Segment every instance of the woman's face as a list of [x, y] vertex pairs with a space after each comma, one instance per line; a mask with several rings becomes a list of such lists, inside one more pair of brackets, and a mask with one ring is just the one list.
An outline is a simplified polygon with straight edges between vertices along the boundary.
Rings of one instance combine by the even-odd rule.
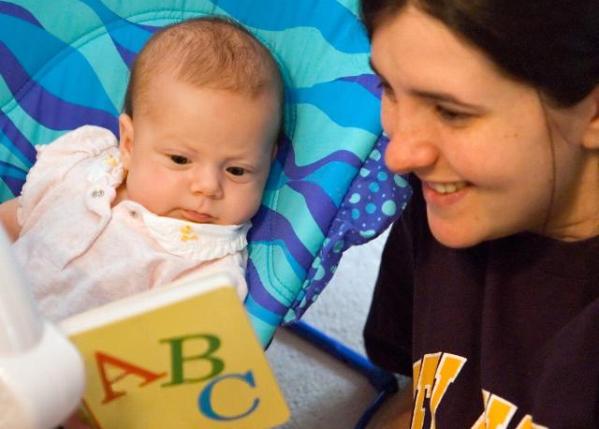
[[585, 129], [594, 113], [589, 102], [567, 109], [554, 109], [544, 105], [535, 89], [506, 77], [478, 50], [455, 36], [441, 22], [408, 5], [400, 14], [383, 21], [373, 34], [371, 63], [383, 82], [382, 125], [391, 140], [385, 155], [386, 165], [394, 172], [413, 172], [422, 182], [429, 224], [434, 237], [449, 247], [463, 247], [524, 231], [533, 231], [563, 239], [578, 237], [580, 223], [597, 222], [596, 214], [585, 200], [597, 202], [599, 186], [581, 186], [583, 179], [599, 185], [596, 153], [593, 159], [580, 143]]

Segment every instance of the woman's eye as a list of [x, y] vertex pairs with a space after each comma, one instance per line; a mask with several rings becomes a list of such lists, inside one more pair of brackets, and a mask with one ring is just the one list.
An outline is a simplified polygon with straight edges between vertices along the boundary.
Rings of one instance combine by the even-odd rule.
[[437, 104], [436, 109], [439, 116], [446, 121], [450, 122], [461, 121], [468, 119], [471, 115], [467, 113], [461, 112], [438, 105]]
[[169, 155], [170, 159], [176, 164], [180, 165], [184, 165], [189, 163], [189, 159], [187, 157], [179, 155]]
[[234, 176], [243, 176], [246, 172], [246, 170], [244, 168], [240, 167], [229, 167], [228, 169], [227, 167], [227, 172]]

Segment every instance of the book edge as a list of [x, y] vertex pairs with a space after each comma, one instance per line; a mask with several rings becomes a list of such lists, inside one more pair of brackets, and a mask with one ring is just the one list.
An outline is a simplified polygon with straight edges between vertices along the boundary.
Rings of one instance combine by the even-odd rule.
[[230, 274], [223, 272], [215, 274], [191, 275], [159, 287], [130, 296], [86, 311], [72, 316], [58, 322], [59, 329], [68, 336], [76, 335], [103, 325], [119, 321], [164, 306], [215, 290], [224, 287], [230, 287], [235, 290], [236, 283]]

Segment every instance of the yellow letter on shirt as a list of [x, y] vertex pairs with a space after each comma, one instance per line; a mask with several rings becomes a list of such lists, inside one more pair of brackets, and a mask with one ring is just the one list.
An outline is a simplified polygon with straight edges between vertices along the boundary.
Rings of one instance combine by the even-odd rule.
[[448, 353], [444, 353], [436, 371], [435, 382], [430, 402], [431, 418], [431, 429], [435, 429], [436, 426], [435, 419], [436, 412], [440, 403], [445, 395], [450, 384], [454, 382], [465, 363], [466, 359], [460, 356]]
[[411, 429], [423, 429], [426, 412], [424, 405], [425, 398], [430, 398], [428, 407], [431, 418], [431, 429], [436, 428], [435, 415], [437, 410], [451, 383], [455, 380], [465, 363], [466, 359], [457, 355], [446, 353], [425, 354], [423, 359], [414, 363], [413, 368], [414, 379], [418, 381], [414, 386], [414, 408]]

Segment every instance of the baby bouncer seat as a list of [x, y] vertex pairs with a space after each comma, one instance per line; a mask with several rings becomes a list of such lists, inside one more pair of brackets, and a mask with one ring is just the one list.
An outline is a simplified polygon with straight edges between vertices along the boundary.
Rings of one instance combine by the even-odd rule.
[[344, 250], [375, 237], [400, 215], [411, 193], [404, 179], [386, 170], [382, 159], [386, 143], [379, 121], [380, 93], [377, 80], [369, 67], [369, 44], [358, 14], [358, 0], [145, 0], [141, 3], [111, 0], [0, 1], [0, 202], [18, 195], [36, 156], [34, 145], [47, 144], [64, 133], [85, 124], [99, 125], [118, 133], [117, 118], [121, 110], [130, 67], [135, 56], [154, 31], [167, 24], [196, 16], [221, 15], [241, 23], [270, 49], [281, 68], [285, 85], [285, 114], [284, 135], [266, 187], [261, 208], [255, 217], [249, 237], [248, 296], [244, 306], [260, 341], [266, 348], [280, 324], [290, 324], [294, 331], [338, 355], [369, 376], [382, 398], [394, 391], [394, 380], [362, 358], [311, 327], [297, 322], [322, 291], [333, 274]]

